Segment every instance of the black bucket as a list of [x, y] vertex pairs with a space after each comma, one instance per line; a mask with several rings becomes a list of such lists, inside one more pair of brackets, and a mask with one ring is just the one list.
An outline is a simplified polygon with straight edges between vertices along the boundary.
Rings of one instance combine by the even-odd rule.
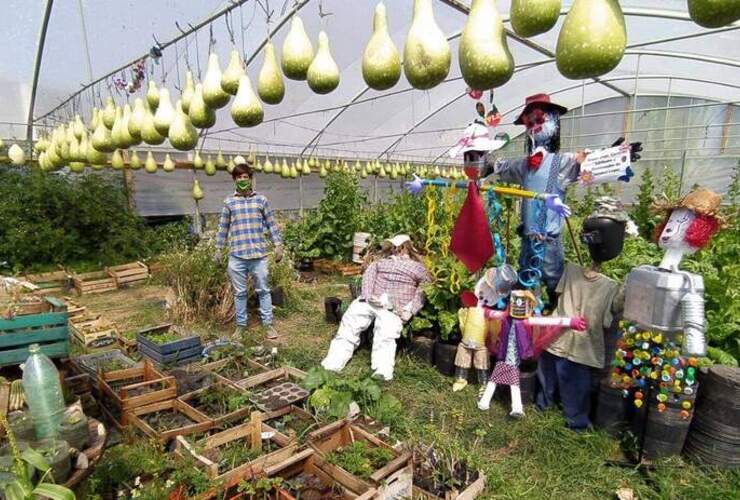
[[278, 307], [283, 307], [285, 302], [285, 298], [284, 291], [282, 287], [277, 287], [271, 290], [271, 295], [272, 305]]
[[[631, 430], [639, 441], [643, 425], [645, 426], [644, 437], [643, 454], [650, 459], [656, 459], [680, 454], [684, 446], [693, 414], [693, 409], [688, 418], [684, 418], [680, 415], [682, 410], [681, 403], [688, 400], [693, 404], [694, 396], [681, 396], [678, 401], [673, 401], [672, 395], [670, 401], [665, 403], [666, 408], [662, 413], [657, 409], [658, 402], [655, 398], [655, 391], [653, 397], [639, 408], [635, 409], [632, 419]], [[647, 419], [644, 417], [647, 410]]]
[[327, 297], [324, 302], [325, 308], [325, 320], [329, 323], [339, 324], [343, 313], [342, 310], [342, 300], [338, 298], [334, 297]]
[[409, 339], [408, 351], [411, 356], [420, 361], [427, 364], [434, 365], [435, 340], [422, 336], [414, 336]]
[[684, 453], [694, 460], [723, 468], [740, 468], [740, 368], [724, 366], [713, 366], [706, 375], [701, 373], [702, 388], [698, 395], [695, 413], [684, 448]]
[[619, 437], [628, 428], [628, 417], [630, 410], [631, 399], [623, 397], [623, 390], [618, 387], [612, 387], [607, 380], [603, 380], [600, 385], [596, 407], [594, 422], [595, 426], [605, 430], [614, 437]]
[[453, 376], [455, 371], [455, 363], [454, 365], [457, 349], [457, 344], [450, 344], [441, 342], [437, 342], [434, 349], [434, 356], [435, 364], [439, 372], [448, 376]]

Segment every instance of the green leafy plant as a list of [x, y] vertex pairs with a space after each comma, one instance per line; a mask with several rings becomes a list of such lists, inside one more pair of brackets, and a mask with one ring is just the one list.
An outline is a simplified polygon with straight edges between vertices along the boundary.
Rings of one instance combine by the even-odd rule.
[[349, 445], [339, 448], [329, 453], [326, 458], [328, 462], [342, 468], [351, 473], [363, 479], [369, 479], [372, 474], [386, 465], [394, 458], [393, 452], [385, 448], [377, 446], [370, 446], [366, 441], [358, 440]]
[[392, 395], [383, 393], [378, 382], [368, 375], [360, 377], [345, 377], [318, 367], [310, 369], [303, 383], [304, 388], [313, 391], [309, 399], [309, 405], [318, 415], [335, 419], [346, 417], [350, 405], [354, 400], [366, 414], [384, 423], [388, 424], [392, 422], [402, 409], [400, 402]]
[[[39, 498], [47, 498], [53, 500], [74, 500], [76, 497], [73, 491], [63, 486], [44, 481], [51, 472], [51, 467], [47, 459], [42, 452], [30, 448], [20, 451], [13, 432], [4, 414], [0, 414], [0, 426], [5, 430], [13, 457], [12, 472], [0, 472], [0, 489], [8, 500], [33, 500]], [[35, 469], [43, 475], [35, 482], [33, 478]]]
[[314, 259], [320, 257], [335, 260], [349, 259], [354, 232], [359, 231], [362, 211], [367, 202], [366, 194], [359, 189], [357, 178], [346, 172], [335, 172], [327, 177], [323, 197], [317, 209], [310, 211], [300, 220], [286, 225], [284, 240], [287, 248], [299, 259]]
[[240, 481], [238, 485], [238, 492], [242, 493], [248, 496], [248, 498], [255, 500], [263, 499], [264, 500], [268, 500], [273, 498], [273, 493], [277, 492], [283, 485], [285, 481], [281, 477], [269, 478], [265, 477], [263, 478]]

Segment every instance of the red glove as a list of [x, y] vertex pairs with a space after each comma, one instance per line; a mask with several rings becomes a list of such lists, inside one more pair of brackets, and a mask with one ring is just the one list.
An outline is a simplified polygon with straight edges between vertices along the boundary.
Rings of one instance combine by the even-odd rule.
[[587, 322], [585, 318], [583, 317], [573, 317], [570, 322], [570, 328], [579, 331], [585, 331], [587, 327]]

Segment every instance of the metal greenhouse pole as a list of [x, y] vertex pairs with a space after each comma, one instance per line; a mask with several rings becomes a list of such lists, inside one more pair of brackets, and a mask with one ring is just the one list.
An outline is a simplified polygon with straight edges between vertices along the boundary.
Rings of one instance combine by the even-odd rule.
[[27, 122], [26, 139], [29, 152], [32, 150], [33, 132], [33, 117], [39, 77], [49, 20], [53, 4], [53, 0], [47, 0], [39, 36], [39, 40], [35, 57], [32, 84], [29, 103]]

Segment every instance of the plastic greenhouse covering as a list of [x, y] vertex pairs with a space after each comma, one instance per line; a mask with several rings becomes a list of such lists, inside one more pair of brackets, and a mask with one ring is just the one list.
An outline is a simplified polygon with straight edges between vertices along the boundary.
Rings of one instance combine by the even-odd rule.
[[[280, 47], [289, 27], [289, 17], [297, 10], [313, 43], [320, 28], [328, 33], [333, 56], [341, 70], [341, 84], [329, 95], [314, 94], [304, 82], [286, 80], [286, 97], [278, 106], [265, 106], [265, 121], [255, 128], [241, 129], [233, 123], [226, 108], [219, 110], [217, 124], [209, 131], [203, 148], [233, 153], [254, 151], [261, 155], [314, 156], [453, 164], [447, 152], [476, 113], [457, 64], [457, 46], [470, 1], [434, 0], [435, 20], [449, 38], [453, 56], [451, 71], [445, 82], [428, 91], [413, 90], [403, 76], [392, 89], [380, 92], [368, 89], [361, 75], [361, 58], [370, 35], [375, 0], [176, 1], [54, 0], [50, 13], [33, 112], [34, 134], [78, 114], [89, 120], [90, 110], [111, 94], [120, 105], [127, 97], [112, 86], [113, 77], [129, 77], [130, 70], [120, 71], [75, 95], [85, 85], [144, 56], [158, 43], [166, 42], [230, 5], [241, 4], [196, 32], [165, 48], [159, 61], [146, 60], [147, 76], [177, 95], [189, 67], [197, 78], [204, 75], [210, 46], [217, 52], [224, 69], [233, 45], [242, 52], [250, 78], [256, 82], [267, 34]], [[637, 180], [642, 169], [649, 168], [658, 174], [665, 166], [679, 172], [684, 190], [697, 182], [724, 193], [740, 155], [740, 22], [713, 30], [698, 26], [688, 17], [686, 0], [621, 0], [628, 36], [626, 54], [616, 69], [596, 80], [570, 80], [559, 74], [553, 56], [559, 30], [572, 2], [564, 0], [559, 23], [547, 33], [528, 39], [507, 38], [517, 68], [512, 79], [494, 92], [494, 103], [503, 115], [498, 130], [514, 139], [502, 154], [521, 155], [523, 127], [512, 124], [528, 95], [543, 92], [571, 110], [563, 119], [563, 150], [608, 146], [621, 135], [644, 143], [643, 159], [636, 165]], [[0, 27], [4, 57], [0, 58], [0, 137], [25, 139], [34, 68], [47, 0], [5, 0]], [[192, 205], [189, 195], [191, 172], [177, 172], [172, 175], [158, 173], [137, 185], [137, 207], [143, 214], [157, 215], [187, 212]], [[412, 17], [413, 0], [386, 0], [391, 35], [398, 48], [402, 48]], [[267, 179], [263, 188], [279, 191], [278, 208], [298, 208], [297, 186]], [[321, 181], [313, 176], [302, 181], [300, 205], [312, 206], [320, 196]], [[225, 193], [229, 185], [222, 176], [206, 179], [218, 193]], [[508, 29], [510, 1], [500, 0], [496, 3]], [[629, 202], [638, 181], [620, 187]], [[221, 196], [211, 196], [204, 210], [216, 210]], [[171, 194], [166, 200], [156, 194], [164, 190]], [[146, 85], [130, 98], [146, 93]], [[269, 23], [264, 6], [270, 9]]]

